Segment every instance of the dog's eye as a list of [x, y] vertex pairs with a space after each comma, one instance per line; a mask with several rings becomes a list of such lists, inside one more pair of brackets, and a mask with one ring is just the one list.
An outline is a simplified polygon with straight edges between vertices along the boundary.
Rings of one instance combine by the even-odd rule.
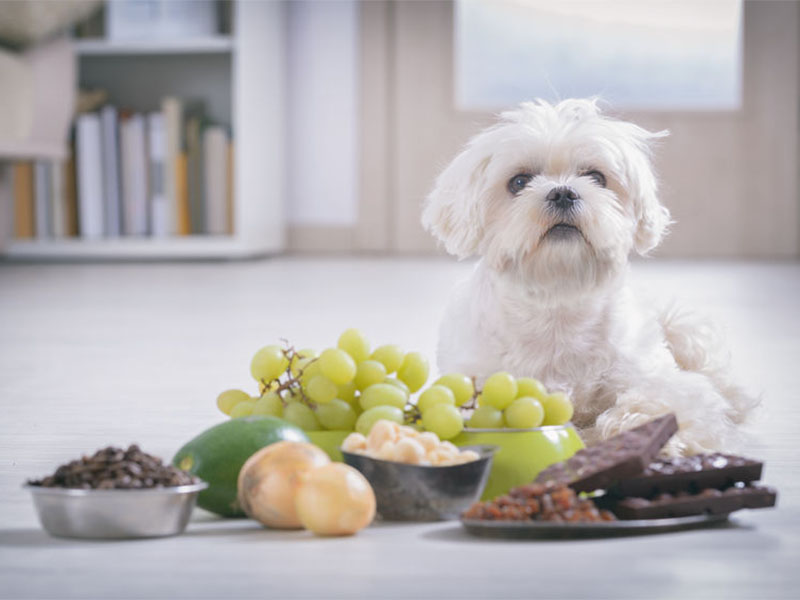
[[586, 172], [582, 175], [592, 178], [596, 184], [602, 187], [606, 187], [606, 178], [603, 173], [597, 170], [593, 170]]
[[533, 174], [521, 173], [516, 175], [510, 179], [507, 185], [509, 192], [515, 195], [522, 191], [533, 178]]

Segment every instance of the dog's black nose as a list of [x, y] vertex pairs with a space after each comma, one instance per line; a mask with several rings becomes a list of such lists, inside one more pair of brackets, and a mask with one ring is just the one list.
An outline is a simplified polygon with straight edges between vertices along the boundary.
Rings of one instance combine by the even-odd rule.
[[559, 186], [554, 188], [547, 194], [546, 199], [549, 202], [553, 204], [559, 209], [565, 210], [571, 208], [580, 197], [576, 190], [569, 186]]

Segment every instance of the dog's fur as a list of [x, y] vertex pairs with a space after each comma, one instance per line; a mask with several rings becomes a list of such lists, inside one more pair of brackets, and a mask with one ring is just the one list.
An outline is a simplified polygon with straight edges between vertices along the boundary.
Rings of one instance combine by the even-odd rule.
[[[627, 283], [630, 253], [646, 254], [659, 244], [670, 222], [669, 212], [659, 201], [650, 159], [651, 142], [667, 134], [649, 132], [635, 125], [601, 115], [595, 100], [566, 100], [554, 105], [541, 101], [522, 104], [519, 109], [502, 114], [499, 123], [475, 136], [439, 177], [422, 213], [423, 225], [442, 241], [447, 251], [461, 258], [482, 256], [471, 278], [456, 289], [441, 327], [437, 362], [442, 372], [461, 372], [483, 378], [499, 370], [541, 379], [548, 388], [568, 391], [576, 408], [573, 420], [588, 442], [603, 439], [662, 414], [675, 411], [681, 428], [665, 450], [675, 455], [730, 448], [739, 426], [757, 402], [729, 379], [726, 345], [710, 323], [674, 308], [659, 310], [639, 303]], [[570, 186], [580, 197], [571, 208], [559, 208], [545, 198], [557, 186]], [[509, 182], [518, 173], [533, 176], [522, 190], [510, 189]], [[605, 185], [586, 173], [599, 170], [605, 177]], [[550, 230], [557, 224], [573, 225]]]

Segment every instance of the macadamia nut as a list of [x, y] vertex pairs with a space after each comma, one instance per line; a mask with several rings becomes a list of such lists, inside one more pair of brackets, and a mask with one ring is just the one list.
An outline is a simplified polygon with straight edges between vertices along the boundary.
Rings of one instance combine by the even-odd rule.
[[342, 450], [347, 452], [358, 453], [378, 459], [417, 465], [434, 466], [449, 466], [474, 461], [480, 458], [476, 452], [469, 450], [461, 451], [449, 441], [442, 442], [434, 432], [421, 432], [413, 428], [385, 420], [380, 420], [374, 425], [366, 438], [358, 433], [352, 433], [343, 441]]

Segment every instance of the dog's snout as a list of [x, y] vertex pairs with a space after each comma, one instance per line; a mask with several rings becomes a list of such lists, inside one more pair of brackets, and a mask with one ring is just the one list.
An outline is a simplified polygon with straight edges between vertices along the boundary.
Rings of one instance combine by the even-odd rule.
[[546, 197], [547, 202], [551, 203], [560, 209], [565, 210], [571, 208], [580, 197], [576, 190], [569, 186], [559, 186], [550, 190]]

